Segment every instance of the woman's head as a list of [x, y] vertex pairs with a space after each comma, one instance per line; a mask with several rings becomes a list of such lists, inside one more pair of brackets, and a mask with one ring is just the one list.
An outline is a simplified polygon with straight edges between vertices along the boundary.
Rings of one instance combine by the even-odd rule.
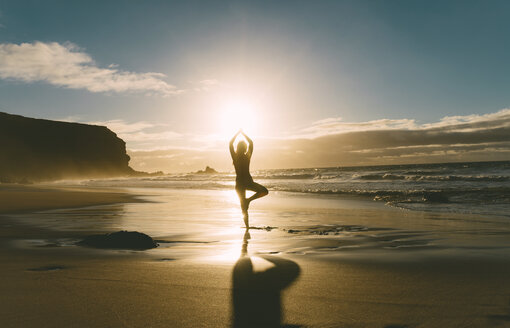
[[237, 145], [236, 152], [238, 154], [242, 154], [246, 153], [247, 147], [247, 146], [246, 142], [241, 140], [242, 141], [239, 141]]

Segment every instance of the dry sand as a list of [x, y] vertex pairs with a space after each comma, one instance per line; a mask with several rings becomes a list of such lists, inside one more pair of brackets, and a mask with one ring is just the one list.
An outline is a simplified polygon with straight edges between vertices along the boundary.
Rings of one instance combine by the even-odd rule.
[[[14, 216], [0, 216], [0, 259], [2, 266], [0, 277], [0, 327], [232, 327], [235, 309], [233, 295], [236, 288], [235, 276], [246, 279], [260, 289], [287, 279], [290, 271], [281, 270], [265, 276], [247, 272], [246, 266], [240, 269], [241, 242], [235, 244], [234, 258], [224, 261], [212, 261], [213, 255], [225, 246], [221, 242], [197, 246], [190, 253], [191, 246], [171, 246], [147, 252], [115, 251], [27, 243], [25, 239], [54, 238], [70, 235], [69, 231], [58, 231], [17, 223]], [[248, 303], [251, 308], [282, 314], [281, 324], [311, 327], [510, 327], [510, 261], [499, 253], [467, 252], [443, 248], [437, 253], [421, 253], [422, 249], [391, 253], [376, 247], [350, 252], [348, 256], [332, 256], [319, 252], [292, 252], [296, 243], [314, 248], [317, 240], [298, 234], [281, 232], [287, 239], [274, 247], [282, 249], [289, 245], [289, 251], [271, 255], [262, 255], [256, 252], [270, 247], [264, 236], [281, 233], [253, 230], [249, 242], [248, 251], [253, 261], [263, 256], [294, 263], [299, 269], [298, 277], [281, 293], [276, 289], [268, 290], [267, 300], [281, 299], [281, 307], [276, 303]], [[58, 190], [35, 191], [30, 188], [14, 188], [14, 194], [6, 197], [29, 199], [30, 209], [49, 209], [51, 200], [53, 206], [78, 206], [83, 198], [85, 205], [109, 203], [114, 200], [128, 201], [131, 196]], [[320, 215], [343, 215], [342, 220], [364, 221], [378, 213], [381, 221], [390, 222], [395, 213], [401, 213], [400, 222], [424, 216], [385, 210], [348, 208], [335, 211], [327, 209]], [[281, 213], [271, 208], [276, 204], [268, 202], [267, 209], [259, 208], [268, 217]], [[175, 202], [186, 203], [186, 196], [182, 196]], [[324, 239], [319, 249], [328, 244], [328, 239]], [[65, 200], [62, 204], [49, 195]], [[157, 204], [144, 204], [144, 209]], [[188, 206], [197, 206], [189, 199]], [[13, 191], [3, 190], [1, 196]], [[21, 210], [22, 206], [6, 208]], [[201, 252], [203, 257], [191, 256]], [[242, 237], [242, 230], [235, 234]]]

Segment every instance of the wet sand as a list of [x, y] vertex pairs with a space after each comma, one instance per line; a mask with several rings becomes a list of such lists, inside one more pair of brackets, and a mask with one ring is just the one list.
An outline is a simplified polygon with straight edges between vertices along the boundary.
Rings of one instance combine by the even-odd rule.
[[69, 188], [39, 185], [35, 186], [28, 186], [12, 184], [0, 184], [0, 214], [20, 212], [24, 212], [45, 210], [61, 208], [68, 208], [117, 203], [135, 201], [132, 195], [115, 190], [84, 188], [77, 187]]
[[[0, 327], [47, 327], [64, 326], [87, 327], [214, 327], [239, 326], [266, 313], [266, 326], [344, 327], [507, 327], [510, 323], [510, 262], [508, 254], [508, 228], [502, 220], [403, 211], [387, 208], [378, 204], [352, 202], [326, 198], [317, 199], [289, 194], [276, 194], [252, 206], [252, 223], [260, 228], [245, 234], [234, 198], [217, 191], [153, 190], [132, 190], [140, 198], [153, 203], [129, 203], [33, 213], [20, 213], [0, 216], [0, 259], [2, 263], [0, 282]], [[72, 246], [72, 242], [82, 236], [101, 231], [114, 231], [121, 228], [146, 232], [161, 242], [159, 248], [144, 252], [94, 249]]]

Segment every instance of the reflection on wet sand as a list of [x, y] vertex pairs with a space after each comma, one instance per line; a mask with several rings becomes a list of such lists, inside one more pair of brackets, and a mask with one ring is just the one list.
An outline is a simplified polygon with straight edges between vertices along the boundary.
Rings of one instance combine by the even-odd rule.
[[260, 272], [255, 272], [252, 260], [248, 254], [248, 241], [250, 238], [249, 230], [245, 231], [241, 255], [234, 267], [232, 277], [233, 289], [232, 293], [233, 309], [233, 316], [232, 327], [281, 327], [282, 314], [281, 303], [281, 292], [287, 287], [299, 276], [300, 268], [295, 262], [281, 258], [269, 256], [261, 257], [272, 264], [270, 268]]
[[36, 214], [30, 213], [11, 214], [8, 216], [17, 222], [22, 222], [28, 225], [53, 231], [72, 231], [74, 234], [82, 232], [86, 234], [94, 232], [109, 232], [121, 230], [126, 230], [126, 226], [125, 221], [130, 219], [134, 221], [134, 218], [125, 217], [126, 204], [121, 204], [105, 205], [89, 206], [77, 208], [61, 209], [56, 209], [41, 211]]

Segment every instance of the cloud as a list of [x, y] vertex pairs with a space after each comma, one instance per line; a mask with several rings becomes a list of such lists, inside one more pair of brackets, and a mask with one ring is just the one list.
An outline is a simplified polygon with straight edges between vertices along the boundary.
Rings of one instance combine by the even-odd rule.
[[114, 132], [130, 146], [131, 148], [151, 146], [154, 142], [161, 141], [174, 141], [181, 138], [182, 134], [172, 131], [167, 131], [167, 125], [163, 124], [155, 124], [142, 121], [138, 122], [129, 123], [122, 120], [111, 120], [107, 121], [86, 122], [88, 124], [101, 125], [107, 127]]
[[198, 84], [204, 86], [214, 86], [219, 84], [219, 81], [216, 79], [206, 79], [199, 81]]
[[141, 92], [146, 94], [173, 95], [181, 93], [182, 91], [164, 81], [165, 75], [160, 73], [137, 73], [119, 70], [116, 65], [111, 65], [105, 68], [98, 67], [90, 55], [84, 52], [74, 44], [70, 43], [61, 44], [56, 42], [46, 43], [37, 41], [33, 43], [24, 43], [18, 44], [6, 43], [0, 44], [0, 78], [22, 81], [27, 83], [40, 81], [65, 88], [76, 89], [83, 89], [93, 92]]
[[476, 114], [464, 116], [457, 116], [445, 117], [436, 123], [424, 124], [421, 129], [438, 130], [445, 130], [461, 132], [462, 131], [466, 132], [491, 128], [506, 127], [510, 127], [510, 109], [503, 109], [497, 112], [485, 114], [482, 115]]
[[392, 129], [411, 129], [417, 127], [415, 120], [407, 119], [383, 119], [364, 122], [343, 122], [341, 117], [329, 118], [314, 122], [311, 126], [303, 129], [299, 133], [298, 137], [307, 137], [311, 138], [331, 134], [344, 133], [354, 131], [387, 130]]
[[119, 119], [104, 121], [87, 121], [75, 116], [71, 116], [65, 118], [59, 119], [60, 121], [75, 122], [94, 125], [105, 126], [126, 142], [129, 149], [149, 149], [158, 148], [158, 145], [163, 145], [180, 140], [184, 137], [183, 134], [173, 131], [168, 131], [168, 125], [159, 123], [157, 124], [143, 121], [133, 122], [128, 122]]
[[108, 121], [99, 121], [87, 122], [87, 124], [106, 126], [111, 130], [118, 134], [126, 134], [135, 133], [148, 128], [151, 128], [158, 125], [150, 123], [141, 121], [141, 122], [128, 123], [122, 120], [110, 120]]
[[364, 122], [344, 122], [341, 117], [329, 118], [314, 122], [310, 126], [303, 129], [293, 136], [293, 138], [313, 138], [330, 135], [359, 131], [392, 130], [423, 130], [438, 131], [442, 130], [457, 131], [473, 131], [479, 129], [510, 126], [510, 109], [504, 109], [497, 112], [481, 115], [477, 114], [462, 116], [458, 116], [444, 117], [438, 122], [423, 124], [417, 124], [414, 119], [383, 119]]
[[201, 92], [205, 92], [209, 91], [213, 88], [219, 86], [220, 84], [219, 80], [215, 79], [205, 79], [197, 82], [191, 82], [194, 86], [193, 90], [196, 91]]
[[396, 120], [380, 120], [353, 123], [343, 122], [337, 118], [323, 120], [316, 122], [293, 137], [272, 145], [284, 151], [271, 151], [263, 161], [271, 161], [274, 156], [280, 157], [280, 164], [289, 167], [340, 166], [421, 163], [452, 161], [469, 161], [510, 160], [510, 109], [504, 109], [490, 114], [446, 117], [435, 123], [418, 124], [413, 120], [406, 119]]
[[150, 132], [137, 131], [139, 132], [126, 133], [122, 133], [118, 136], [128, 142], [141, 142], [148, 143], [156, 141], [171, 141], [176, 140], [181, 138], [182, 134], [172, 131], [154, 132], [150, 133]]

